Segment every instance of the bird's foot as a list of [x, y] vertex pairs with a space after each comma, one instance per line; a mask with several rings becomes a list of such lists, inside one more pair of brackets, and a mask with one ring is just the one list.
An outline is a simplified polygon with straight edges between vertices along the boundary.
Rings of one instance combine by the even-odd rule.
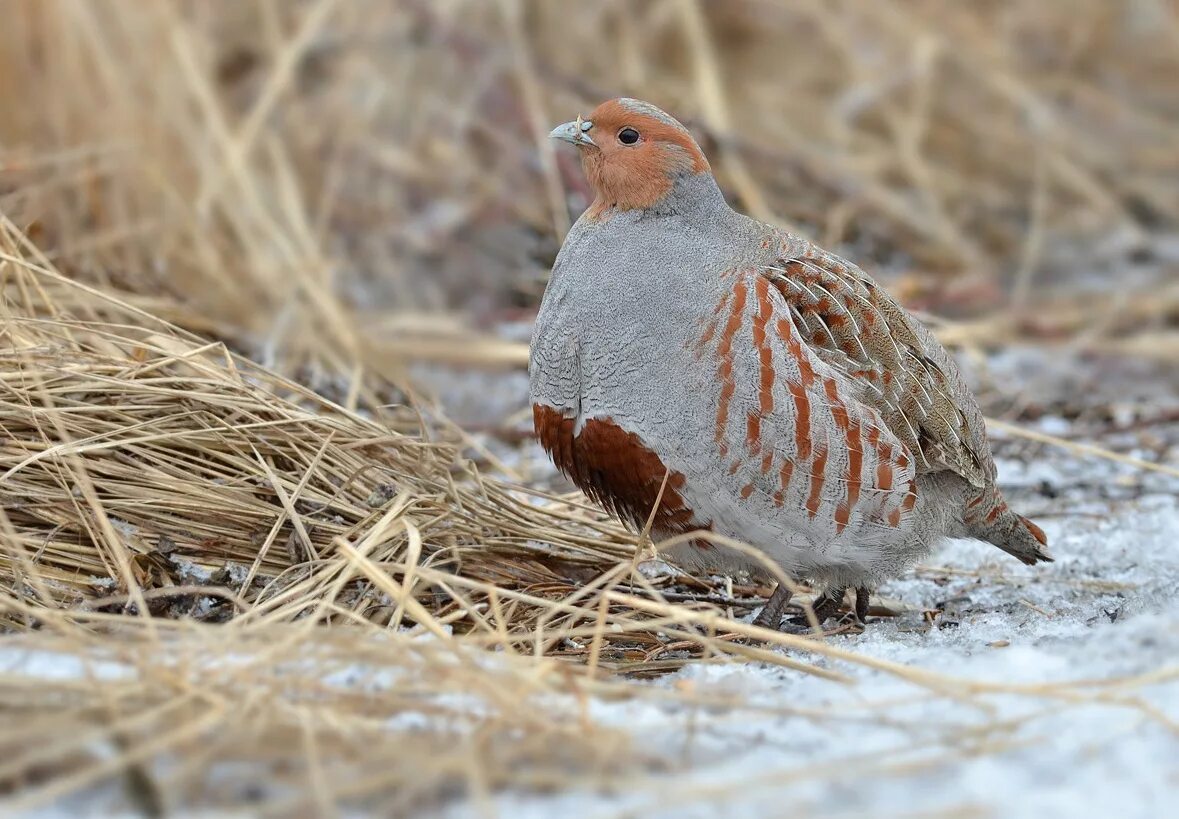
[[[843, 604], [845, 592], [843, 587], [827, 589], [814, 600], [810, 607], [810, 612], [806, 611], [788, 621], [789, 625], [794, 629], [805, 632], [815, 627], [821, 627], [826, 620], [835, 615]], [[813, 621], [809, 615], [813, 614]]]
[[870, 606], [870, 600], [871, 592], [867, 587], [861, 586], [856, 589], [854, 612], [856, 619], [862, 624], [866, 624]]
[[[826, 621], [838, 614], [843, 605], [846, 590], [842, 588], [834, 588], [826, 591], [815, 600], [811, 607], [814, 618], [813, 623], [806, 611], [787, 622], [793, 632], [804, 633], [814, 630], [816, 626], [821, 628]], [[870, 591], [865, 587], [858, 587], [855, 591], [855, 601], [853, 609], [841, 617], [835, 631], [843, 631], [860, 630], [865, 625], [870, 603]]]
[[[845, 589], [841, 588], [829, 589], [819, 596], [810, 607], [814, 617], [813, 623], [806, 612], [783, 622], [783, 617], [792, 597], [792, 591], [783, 584], [779, 585], [762, 610], [753, 621], [754, 626], [796, 634], [814, 633], [816, 624], [821, 628], [825, 622], [839, 613], [844, 601]], [[862, 631], [867, 619], [870, 602], [870, 591], [865, 587], [858, 587], [855, 591], [854, 607], [842, 616], [837, 626], [827, 633]]]

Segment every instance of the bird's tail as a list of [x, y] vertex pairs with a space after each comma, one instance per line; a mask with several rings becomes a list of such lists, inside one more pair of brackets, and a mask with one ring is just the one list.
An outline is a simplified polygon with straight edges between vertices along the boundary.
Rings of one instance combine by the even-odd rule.
[[988, 487], [967, 502], [965, 521], [966, 529], [970, 536], [989, 542], [1026, 564], [1054, 560], [1047, 549], [1047, 539], [1042, 529], [1033, 522], [1011, 510], [1000, 492], [995, 487]]

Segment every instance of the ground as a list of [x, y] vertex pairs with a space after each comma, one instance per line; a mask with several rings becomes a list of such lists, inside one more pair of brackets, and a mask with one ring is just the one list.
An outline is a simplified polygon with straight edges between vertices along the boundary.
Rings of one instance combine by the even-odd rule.
[[[698, 663], [641, 684], [635, 697], [539, 704], [562, 720], [580, 712], [591, 726], [622, 731], [642, 757], [660, 759], [660, 773], [639, 770], [602, 785], [543, 793], [510, 791], [477, 801], [451, 800], [436, 807], [436, 815], [584, 816], [847, 815], [900, 816], [935, 814], [998, 816], [1117, 815], [1123, 819], [1162, 816], [1179, 791], [1179, 477], [1053, 446], [1032, 446], [999, 431], [993, 435], [1002, 485], [1013, 506], [1044, 526], [1056, 562], [1025, 567], [988, 545], [973, 541], [945, 542], [924, 564], [879, 590], [883, 598], [904, 604], [901, 615], [873, 619], [862, 632], [829, 636], [827, 644], [858, 655], [851, 661], [798, 656], [848, 675], [854, 682], [842, 685], [763, 662]], [[1153, 461], [1159, 440], [1173, 440], [1175, 426], [1152, 427], [1145, 439], [1135, 410], [1109, 422], [1120, 429], [1096, 442]], [[86, 673], [74, 659], [56, 661], [33, 652], [9, 651], [0, 656], [0, 673], [80, 678]], [[510, 468], [536, 482], [556, 481], [552, 468], [533, 444], [502, 445], [486, 439]], [[107, 815], [122, 801], [117, 788], [102, 787], [41, 810], [33, 815]], [[1079, 429], [1077, 420], [1044, 414], [1028, 428], [1053, 435]], [[496, 414], [516, 414], [524, 383], [518, 375], [501, 381], [516, 398], [496, 403]]]
[[[881, 589], [885, 596], [944, 612], [932, 627], [918, 614], [873, 620], [862, 634], [835, 636], [832, 643], [865, 656], [961, 679], [963, 691], [928, 692], [890, 673], [847, 662], [832, 665], [856, 679], [855, 686], [838, 686], [765, 664], [694, 665], [650, 685], [691, 689], [705, 698], [741, 699], [765, 712], [759, 717], [709, 708], [668, 707], [642, 702], [594, 704], [595, 719], [627, 728], [635, 742], [681, 763], [673, 773], [607, 794], [572, 792], [549, 796], [505, 795], [496, 801], [504, 816], [674, 816], [822, 814], [891, 816], [930, 812], [1012, 817], [1074, 815], [1159, 816], [1179, 791], [1179, 547], [1179, 479], [1142, 475], [1133, 469], [1046, 451], [1034, 465], [1004, 459], [999, 466], [1013, 500], [1043, 522], [1057, 559], [1055, 563], [1025, 568], [987, 545], [971, 541], [947, 542], [926, 565]], [[1077, 705], [1068, 699], [1039, 696], [1054, 684], [1090, 679], [1107, 693], [1108, 703]], [[1087, 485], [1098, 478], [1134, 497], [1096, 500]], [[955, 695], [983, 682], [1016, 689], [978, 699]], [[468, 815], [468, 807], [455, 806], [447, 815]], [[1050, 502], [1040, 492], [1058, 493]]]
[[[596, 704], [593, 715], [604, 723], [625, 727], [639, 746], [679, 761], [675, 772], [608, 793], [571, 792], [547, 796], [505, 795], [497, 803], [504, 815], [682, 816], [810, 814], [898, 816], [929, 811], [1004, 816], [1090, 815], [1157, 816], [1179, 791], [1179, 478], [1052, 446], [1034, 446], [993, 430], [1001, 484], [1013, 506], [1045, 528], [1056, 562], [1028, 568], [978, 541], [946, 541], [922, 566], [880, 589], [881, 595], [919, 609], [941, 611], [931, 625], [920, 611], [872, 621], [862, 634], [840, 634], [829, 641], [858, 654], [961, 679], [962, 689], [984, 682], [1023, 690], [986, 695], [984, 705], [951, 689], [934, 694], [892, 674], [856, 663], [834, 663], [857, 682], [847, 688], [764, 664], [693, 665], [649, 685], [691, 690], [707, 699], [736, 699], [765, 713], [706, 708], [671, 708], [644, 703]], [[1172, 381], [1142, 372], [1143, 362], [1124, 367], [1026, 348], [988, 358], [986, 378], [969, 373], [979, 391], [995, 381], [1041, 405], [1065, 409], [1072, 417], [1042, 414], [1029, 429], [1086, 443], [1085, 429], [1104, 430], [1093, 443], [1152, 460], [1177, 440]], [[1092, 679], [1105, 704], [1077, 704], [1067, 693], [1041, 698], [1054, 685]], [[552, 473], [538, 450], [525, 449], [513, 466], [534, 481]], [[447, 399], [461, 407], [463, 398], [452, 389]], [[469, 808], [455, 806], [450, 815], [465, 815]], [[1141, 423], [1162, 415], [1168, 424]]]

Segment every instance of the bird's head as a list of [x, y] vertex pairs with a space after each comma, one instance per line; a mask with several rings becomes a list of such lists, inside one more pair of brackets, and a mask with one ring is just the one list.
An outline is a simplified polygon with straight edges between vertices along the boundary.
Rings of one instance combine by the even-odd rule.
[[590, 115], [558, 126], [549, 136], [578, 145], [584, 170], [596, 196], [594, 211], [649, 209], [664, 201], [675, 188], [678, 180], [701, 174], [710, 174], [709, 164], [696, 142], [684, 126], [672, 117], [651, 104], [628, 98], [619, 98], [602, 103]]

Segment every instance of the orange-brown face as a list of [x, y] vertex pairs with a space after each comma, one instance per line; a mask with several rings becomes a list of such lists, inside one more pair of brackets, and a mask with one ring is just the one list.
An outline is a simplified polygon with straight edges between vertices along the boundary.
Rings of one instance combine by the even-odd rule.
[[708, 162], [691, 136], [680, 124], [652, 106], [632, 100], [616, 99], [601, 104], [586, 118], [559, 127], [551, 135], [570, 142], [580, 147], [583, 167], [597, 198], [592, 210], [599, 214], [611, 209], [624, 210], [649, 208], [659, 202], [672, 188], [677, 176], [710, 171]]

